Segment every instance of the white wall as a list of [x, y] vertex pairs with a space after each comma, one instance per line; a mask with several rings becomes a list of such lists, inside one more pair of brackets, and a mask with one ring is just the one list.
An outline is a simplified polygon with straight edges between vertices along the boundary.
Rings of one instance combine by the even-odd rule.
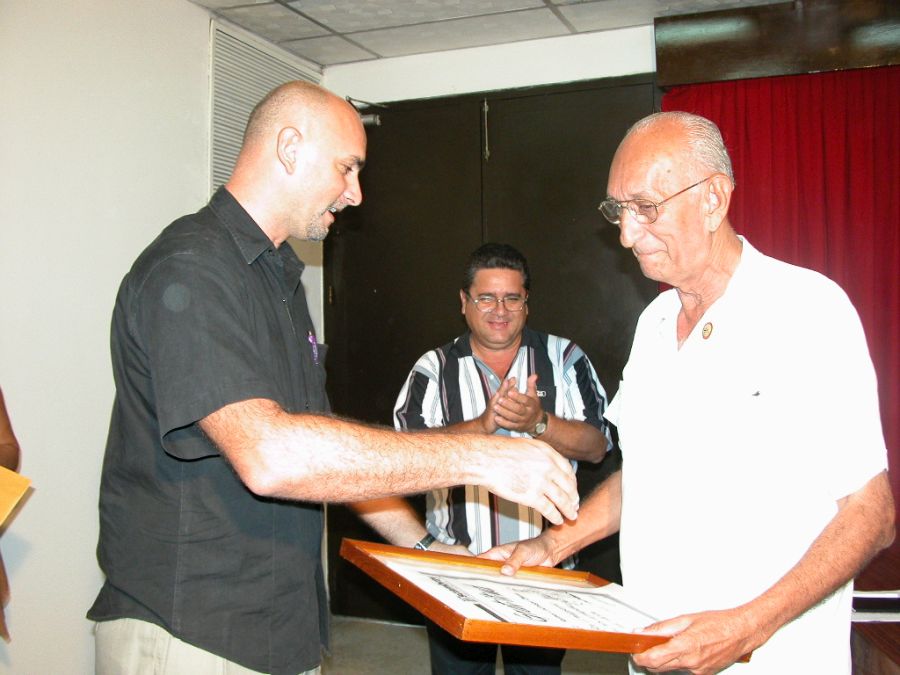
[[330, 67], [325, 70], [323, 84], [337, 93], [372, 102], [422, 98], [618, 76], [655, 71], [655, 45], [652, 25], [619, 30], [529, 41], [491, 47], [464, 49], [438, 53], [378, 60]]
[[110, 316], [118, 283], [140, 250], [171, 220], [202, 205], [208, 196], [208, 15], [185, 0], [90, 0], [46, 3], [29, 0], [1, 0], [0, 5], [0, 381], [23, 452], [22, 472], [33, 480], [35, 491], [0, 541], [11, 578], [12, 600], [7, 610], [13, 642], [0, 645], [0, 673], [93, 673], [91, 625], [84, 616], [102, 582], [95, 558], [99, 475], [113, 392], [108, 343]]
[[[91, 626], [84, 616], [102, 582], [95, 558], [99, 475], [113, 393], [108, 344], [109, 320], [118, 283], [138, 253], [171, 220], [204, 204], [208, 196], [208, 15], [186, 0], [89, 0], [49, 3], [26, 0], [0, 0], [0, 381], [23, 452], [22, 472], [34, 481], [35, 490], [0, 540], [12, 584], [12, 602], [6, 610], [14, 642], [0, 645], [0, 674], [87, 673], [93, 672]], [[329, 69], [324, 83], [340, 93], [374, 101], [433, 96], [652, 71], [652, 29], [632, 30], [400, 59]], [[305, 247], [302, 254], [311, 265], [312, 298], [321, 293], [321, 247]], [[320, 326], [321, 305], [313, 299], [312, 312]]]

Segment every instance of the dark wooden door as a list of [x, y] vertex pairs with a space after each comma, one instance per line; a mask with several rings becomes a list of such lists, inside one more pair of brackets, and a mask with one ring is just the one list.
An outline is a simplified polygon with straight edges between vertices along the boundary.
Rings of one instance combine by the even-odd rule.
[[[390, 425], [393, 403], [412, 364], [426, 350], [445, 343], [464, 329], [457, 297], [464, 261], [482, 241], [506, 241], [521, 249], [528, 259], [533, 275], [529, 322], [534, 328], [572, 338], [589, 354], [611, 399], [630, 348], [636, 317], [657, 290], [641, 275], [631, 255], [619, 246], [616, 229], [606, 224], [596, 207], [605, 195], [607, 172], [614, 150], [628, 125], [654, 109], [656, 90], [649, 76], [608, 81], [396, 104], [381, 112], [382, 126], [369, 129], [369, 162], [362, 176], [365, 204], [342, 215], [325, 244], [325, 263], [329, 390], [336, 413]], [[328, 508], [329, 578], [333, 613], [418, 623], [418, 615], [339, 559], [337, 549], [343, 536], [377, 539], [347, 508]], [[618, 577], [617, 543], [614, 538], [583, 552], [582, 567], [613, 579]], [[579, 467], [579, 483], [584, 494], [615, 466], [613, 461]]]
[[[461, 264], [481, 241], [481, 184], [480, 129], [477, 100], [453, 100], [430, 103], [397, 105], [381, 113], [382, 126], [368, 128], [367, 166], [360, 176], [365, 199], [359, 208], [346, 210], [335, 223], [325, 245], [325, 315], [329, 393], [335, 413], [374, 423], [391, 426], [393, 405], [411, 366], [424, 351], [448, 341], [464, 328], [456, 289], [460, 286]], [[329, 583], [333, 613], [417, 623], [422, 620], [418, 614], [339, 557], [338, 550], [342, 536], [378, 541], [378, 537], [345, 506], [328, 506]], [[424, 498], [417, 505], [424, 509]]]

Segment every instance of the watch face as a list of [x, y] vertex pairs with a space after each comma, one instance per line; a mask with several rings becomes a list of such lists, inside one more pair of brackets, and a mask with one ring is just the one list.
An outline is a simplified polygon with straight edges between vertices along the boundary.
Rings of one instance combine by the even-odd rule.
[[546, 431], [548, 423], [548, 415], [546, 411], [544, 411], [541, 419], [535, 426], [532, 436], [538, 436], [542, 434]]

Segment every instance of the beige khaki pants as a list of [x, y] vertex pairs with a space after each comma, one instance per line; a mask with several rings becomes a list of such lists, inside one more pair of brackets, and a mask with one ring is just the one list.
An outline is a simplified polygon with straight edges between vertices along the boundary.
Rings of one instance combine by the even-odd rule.
[[[148, 622], [132, 619], [120, 619], [95, 623], [95, 633], [96, 675], [259, 675], [259, 671], [249, 669], [179, 640], [157, 625]], [[319, 675], [321, 671], [318, 667], [297, 675]]]

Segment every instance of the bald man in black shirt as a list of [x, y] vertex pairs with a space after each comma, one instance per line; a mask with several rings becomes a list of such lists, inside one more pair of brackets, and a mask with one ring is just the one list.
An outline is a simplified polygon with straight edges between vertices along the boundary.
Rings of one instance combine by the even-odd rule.
[[346, 101], [312, 84], [293, 81], [271, 92], [252, 112], [233, 176], [203, 210], [173, 222], [141, 255], [121, 284], [113, 316], [111, 343], [116, 392], [101, 482], [99, 560], [107, 579], [87, 616], [96, 621], [97, 673], [124, 675], [164, 662], [167, 672], [265, 672], [288, 674], [317, 671], [327, 626], [320, 549], [323, 501], [348, 501], [468, 483], [480, 484], [503, 497], [535, 507], [554, 523], [576, 516], [577, 492], [569, 463], [541, 441], [452, 434], [405, 435], [332, 417], [325, 393], [324, 346], [317, 343], [300, 280], [303, 265], [285, 242], [288, 237], [323, 240], [337, 213], [362, 201], [358, 175], [365, 161], [366, 139], [358, 114]]

